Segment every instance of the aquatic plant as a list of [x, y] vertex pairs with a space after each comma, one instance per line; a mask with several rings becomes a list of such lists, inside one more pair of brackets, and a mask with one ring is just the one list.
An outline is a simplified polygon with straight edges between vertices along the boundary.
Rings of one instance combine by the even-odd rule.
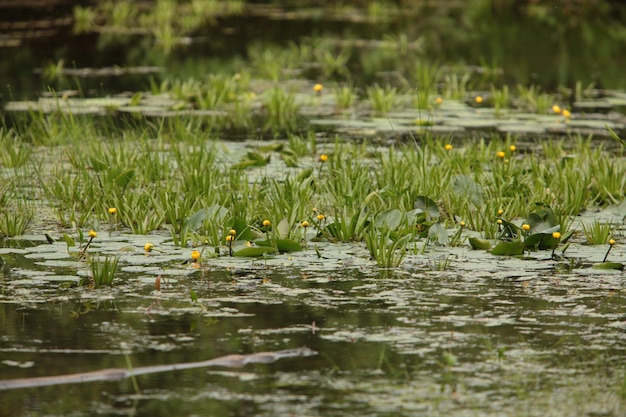
[[88, 7], [79, 6], [75, 6], [73, 9], [74, 24], [72, 29], [73, 33], [78, 34], [89, 32], [93, 30], [95, 26], [97, 16], [97, 12], [94, 8]]
[[22, 138], [13, 130], [0, 127], [0, 148], [4, 150], [0, 154], [0, 164], [7, 168], [18, 168], [24, 166], [30, 159], [32, 151], [32, 145], [22, 140]]
[[7, 237], [11, 237], [21, 235], [26, 231], [34, 219], [36, 212], [32, 204], [27, 200], [21, 198], [9, 206], [0, 207], [0, 235]]
[[406, 246], [413, 236], [410, 234], [401, 235], [392, 232], [392, 230], [386, 227], [378, 228], [372, 225], [366, 229], [364, 236], [365, 244], [372, 259], [374, 259], [379, 267], [384, 268], [394, 268], [399, 266], [407, 254], [407, 250]]
[[335, 98], [335, 102], [338, 109], [345, 110], [353, 107], [356, 99], [356, 95], [355, 91], [353, 87], [344, 85], [333, 89], [333, 93]]
[[494, 86], [491, 87], [491, 96], [496, 115], [500, 114], [501, 110], [507, 109], [509, 106], [509, 101], [510, 99], [509, 94], [509, 90], [507, 85], [505, 85], [499, 89]]
[[328, 48], [317, 48], [314, 52], [315, 58], [320, 66], [322, 75], [326, 79], [332, 78], [334, 76], [344, 79], [349, 78], [350, 74], [347, 64], [352, 54], [352, 50], [349, 48], [344, 48], [334, 55]]
[[428, 269], [431, 271], [436, 271], [440, 272], [442, 271], [446, 271], [450, 268], [451, 264], [451, 255], [442, 255], [437, 257], [431, 258], [428, 261]]
[[609, 239], [608, 242], [607, 242], [609, 246], [605, 255], [602, 262], [606, 262], [606, 261], [611, 250], [616, 243], [615, 239]]
[[396, 104], [398, 92], [396, 87], [374, 85], [366, 88], [366, 92], [370, 105], [375, 112], [380, 115], [384, 115], [391, 111]]
[[582, 230], [588, 244], [593, 245], [602, 245], [608, 242], [611, 235], [616, 226], [609, 222], [602, 222], [597, 219], [590, 224], [582, 223]]
[[[96, 288], [104, 286], [112, 286], [118, 266], [119, 260], [119, 256], [111, 256], [107, 255], [102, 258], [99, 256], [90, 256], [88, 259], [91, 275], [87, 278], [90, 285]], [[85, 282], [83, 279], [83, 285]]]
[[298, 105], [296, 104], [294, 92], [286, 91], [280, 87], [273, 87], [264, 93], [263, 104], [268, 116], [265, 126], [266, 129], [279, 130], [293, 130], [296, 126]]

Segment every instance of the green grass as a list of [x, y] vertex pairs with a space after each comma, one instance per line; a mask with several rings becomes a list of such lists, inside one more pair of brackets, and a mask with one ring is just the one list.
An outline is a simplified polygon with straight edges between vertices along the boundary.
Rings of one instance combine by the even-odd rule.
[[594, 220], [591, 224], [582, 224], [582, 230], [588, 244], [593, 245], [602, 245], [607, 244], [615, 229], [617, 225], [607, 222], [602, 222], [598, 220]]
[[118, 256], [109, 256], [107, 255], [102, 258], [98, 256], [93, 256], [89, 257], [88, 261], [91, 275], [88, 278], [87, 284], [94, 286], [92, 287], [112, 286], [118, 266], [119, 258]]
[[[524, 219], [540, 205], [552, 208], [564, 234], [573, 218], [589, 207], [606, 207], [626, 199], [626, 160], [618, 153], [596, 146], [590, 137], [545, 140], [533, 153], [516, 147], [517, 137], [493, 135], [466, 142], [426, 133], [410, 142], [380, 148], [368, 142], [356, 143], [341, 135], [323, 138], [315, 131], [287, 133], [287, 139], [274, 141], [268, 146], [245, 146], [237, 157], [219, 141], [220, 135], [212, 121], [193, 118], [134, 119], [120, 124], [61, 111], [48, 115], [35, 112], [18, 117], [12, 130], [1, 129], [0, 141], [17, 143], [12, 152], [2, 156], [2, 177], [7, 193], [1, 204], [5, 236], [23, 233], [39, 216], [24, 197], [37, 198], [57, 215], [57, 227], [70, 229], [111, 221], [107, 208], [116, 207], [114, 230], [118, 233], [168, 232], [176, 245], [207, 244], [214, 247], [222, 247], [225, 230], [235, 221], [254, 230], [267, 218], [276, 226], [284, 220], [293, 239], [302, 231], [295, 226], [307, 219], [318, 238], [336, 242], [367, 242], [371, 255], [382, 266], [395, 265], [406, 244], [403, 235], [425, 240], [435, 222], [445, 229], [456, 227], [461, 219], [466, 222], [465, 230], [489, 239], [498, 238], [497, 212], [502, 208], [504, 220]], [[296, 93], [275, 85], [265, 90], [260, 100], [265, 103], [266, 128], [274, 133], [295, 128], [297, 119]], [[227, 107], [248, 91], [249, 80], [246, 75], [210, 77], [201, 82], [162, 87], [187, 101], [208, 82], [224, 96], [219, 105]], [[373, 226], [378, 215], [394, 209], [405, 217], [405, 223], [388, 231]], [[378, 95], [381, 102], [391, 103], [398, 92], [395, 88], [372, 87], [370, 95]], [[199, 223], [189, 222], [197, 212], [211, 209]], [[325, 214], [324, 223], [317, 223], [312, 207]], [[27, 209], [19, 211], [11, 201], [22, 201]], [[453, 244], [465, 244], [464, 235], [458, 235]], [[33, 144], [45, 150], [35, 155]], [[58, 100], [59, 109], [63, 109], [63, 99]]]

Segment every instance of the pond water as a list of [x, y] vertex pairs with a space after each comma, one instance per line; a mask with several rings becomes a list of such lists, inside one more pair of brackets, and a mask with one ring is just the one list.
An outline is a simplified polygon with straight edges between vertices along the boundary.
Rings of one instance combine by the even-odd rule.
[[[115, 287], [92, 290], [66, 285], [82, 270], [70, 267], [72, 261], [59, 262], [46, 242], [31, 242], [28, 247], [3, 249], [2, 306], [2, 379], [59, 375], [99, 370], [201, 361], [234, 353], [250, 353], [306, 346], [319, 353], [315, 356], [283, 359], [272, 364], [248, 365], [242, 368], [206, 368], [138, 376], [136, 391], [131, 380], [42, 387], [1, 392], [1, 415], [125, 415], [144, 416], [191, 415], [272, 416], [309, 415], [456, 415], [503, 416], [588, 415], [618, 416], [624, 413], [626, 380], [623, 358], [626, 353], [626, 296], [621, 272], [576, 270], [569, 274], [558, 273], [559, 262], [496, 258], [464, 248], [445, 248], [454, 257], [451, 268], [443, 272], [430, 271], [418, 256], [409, 257], [407, 270], [396, 273], [372, 272], [366, 261], [351, 260], [357, 264], [314, 261], [313, 249], [264, 261], [219, 259], [199, 269], [170, 260], [172, 256], [155, 254], [139, 268], [142, 251], [123, 256], [121, 280]], [[112, 241], [140, 245], [137, 236], [122, 236]], [[155, 290], [155, 277], [162, 276], [160, 291]], [[336, 250], [321, 246], [322, 257]], [[112, 243], [103, 238], [102, 249]], [[309, 259], [304, 268], [299, 261]]]
[[[521, 257], [499, 257], [468, 246], [423, 244], [427, 251], [409, 250], [400, 268], [378, 268], [363, 243], [304, 242], [305, 250], [258, 259], [223, 256], [192, 262], [188, 245], [176, 246], [165, 226], [148, 234], [130, 234], [128, 227], [108, 232], [95, 205], [87, 210], [102, 228], [90, 249], [91, 254], [120, 256], [114, 286], [94, 288], [78, 283], [92, 275], [86, 262], [70, 255], [62, 233], [76, 234], [79, 228], [58, 222], [35, 174], [52, 172], [71, 183], [54, 164], [73, 172], [90, 171], [83, 179], [129, 172], [124, 159], [152, 156], [154, 183], [175, 177], [159, 167], [180, 168], [166, 159], [177, 146], [229, 155], [224, 170], [258, 150], [262, 144], [227, 139], [273, 136], [286, 148], [286, 131], [247, 127], [234, 132], [206, 122], [232, 113], [175, 113], [198, 110], [196, 101], [146, 92], [163, 79], [250, 70], [253, 80], [237, 95], [250, 97], [270, 84], [250, 62], [257, 51], [289, 48], [287, 40], [312, 46], [319, 37], [334, 55], [350, 48], [350, 60], [325, 76], [318, 63], [292, 69], [294, 79], [272, 83], [293, 86], [310, 135], [299, 143], [319, 140], [320, 149], [331, 149], [329, 137], [376, 139], [366, 157], [379, 153], [378, 145], [424, 132], [458, 146], [503, 138], [516, 137], [519, 149], [508, 152], [507, 161], [533, 159], [542, 139], [579, 134], [595, 136], [626, 132], [626, 93], [624, 33], [618, 1], [597, 10], [561, 8], [535, 1], [525, 16], [499, 2], [425, 2], [394, 13], [379, 11], [382, 2], [369, 2], [367, 7], [327, 9], [251, 4], [243, 15], [223, 17], [190, 35], [186, 46], [163, 52], [147, 34], [107, 33], [103, 27], [83, 35], [73, 33], [68, 5], [37, 14], [30, 27], [47, 27], [44, 31], [22, 29], [31, 11], [1, 13], [7, 36], [0, 38], [0, 74], [3, 102], [45, 96], [38, 101], [13, 101], [3, 108], [2, 121], [37, 144], [28, 169], [1, 166], [2, 178], [21, 183], [8, 196], [25, 195], [38, 203], [32, 234], [0, 239], [0, 416], [357, 416], [552, 416], [619, 417], [626, 414], [626, 290], [623, 270], [589, 268], [605, 257], [606, 245], [584, 245], [578, 221], [606, 220], [614, 237], [624, 237], [624, 183], [597, 195], [616, 210], [592, 210], [577, 218], [576, 235], [563, 259], [543, 250]], [[236, 368], [223, 366], [163, 372], [126, 379], [3, 390], [9, 380], [202, 361], [229, 355], [279, 351], [301, 347], [311, 348], [317, 354]], [[375, 83], [419, 89], [414, 62], [441, 67], [440, 79], [458, 88], [442, 103], [421, 110], [407, 94], [394, 111], [378, 116], [365, 104], [364, 89]], [[248, 170], [251, 183], [307, 170], [323, 174], [315, 143], [312, 150], [290, 156], [273, 149], [271, 164]], [[125, 170], [92, 172], [102, 161], [77, 158], [71, 147], [119, 138], [146, 128], [135, 147], [98, 149]], [[507, 100], [513, 110], [495, 108], [495, 89], [518, 84], [546, 92], [544, 110], [520, 104], [522, 92]], [[337, 112], [338, 98], [310, 92], [314, 82], [356, 86], [360, 96], [350, 112]], [[579, 162], [562, 142], [545, 152], [563, 153], [560, 167]], [[618, 176], [624, 159], [624, 145], [612, 142]], [[554, 100], [572, 109], [572, 119], [550, 112]], [[622, 244], [612, 249], [611, 260], [623, 263], [626, 253]], [[220, 139], [204, 143], [201, 134], [213, 128]], [[487, 173], [504, 165], [491, 159], [483, 168]], [[267, 104], [257, 97], [251, 109], [265, 111]], [[2, 195], [0, 211], [13, 206]], [[146, 254], [145, 243], [152, 242], [158, 249]], [[445, 85], [436, 85], [432, 93], [445, 93]], [[139, 184], [133, 191], [159, 190]], [[469, 73], [466, 85], [454, 77]], [[61, 72], [50, 78], [50, 63]], [[486, 93], [483, 107], [474, 96]]]

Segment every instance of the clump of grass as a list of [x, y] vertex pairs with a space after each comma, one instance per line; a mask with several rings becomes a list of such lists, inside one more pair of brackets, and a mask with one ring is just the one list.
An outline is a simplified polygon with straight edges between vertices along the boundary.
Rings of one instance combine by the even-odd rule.
[[0, 163], [7, 168], [17, 168], [25, 165], [30, 159], [32, 151], [32, 145], [23, 141], [14, 130], [7, 130], [0, 127], [0, 149], [4, 149], [0, 154]]
[[501, 110], [507, 109], [509, 106], [509, 91], [508, 86], [504, 85], [503, 87], [499, 89], [492, 86], [491, 93], [493, 104], [496, 114], [500, 114]]
[[439, 272], [448, 270], [451, 264], [451, 256], [447, 255], [443, 255], [438, 257], [429, 259], [428, 262], [428, 269], [432, 271], [439, 271]]
[[396, 87], [374, 85], [366, 88], [366, 93], [372, 109], [379, 115], [384, 115], [390, 112], [396, 104], [398, 99], [398, 91]]
[[97, 13], [95, 9], [89, 7], [75, 6], [73, 10], [74, 23], [73, 30], [74, 34], [80, 34], [92, 31], [94, 29]]
[[381, 229], [371, 226], [366, 232], [364, 237], [366, 246], [370, 255], [376, 262], [379, 267], [384, 268], [394, 268], [399, 266], [407, 254], [407, 245], [412, 237], [412, 234], [400, 235], [394, 233], [388, 228], [383, 227]]
[[352, 53], [351, 49], [345, 48], [335, 54], [325, 48], [319, 48], [315, 50], [315, 57], [321, 68], [322, 76], [327, 79], [336, 76], [342, 78], [348, 78], [350, 75], [347, 65]]
[[612, 224], [607, 222], [602, 222], [599, 220], [595, 220], [590, 224], [582, 224], [583, 233], [585, 237], [588, 244], [593, 245], [602, 245], [608, 242], [615, 227], [616, 226]]
[[274, 87], [266, 92], [263, 104], [268, 116], [265, 128], [275, 130], [293, 130], [296, 126], [298, 105], [296, 104], [294, 92], [286, 91], [280, 87]]
[[11, 237], [21, 235], [26, 231], [33, 220], [35, 216], [35, 211], [31, 204], [23, 200], [18, 200], [17, 204], [13, 208], [5, 207], [0, 208], [0, 233], [4, 236]]
[[355, 92], [353, 88], [349, 86], [342, 86], [334, 89], [333, 92], [335, 98], [335, 102], [338, 109], [345, 110], [351, 108], [354, 104], [356, 96]]
[[118, 256], [111, 256], [107, 255], [102, 258], [98, 256], [91, 256], [89, 259], [89, 263], [91, 275], [89, 278], [89, 284], [94, 287], [111, 286], [113, 283], [118, 266], [119, 258]]

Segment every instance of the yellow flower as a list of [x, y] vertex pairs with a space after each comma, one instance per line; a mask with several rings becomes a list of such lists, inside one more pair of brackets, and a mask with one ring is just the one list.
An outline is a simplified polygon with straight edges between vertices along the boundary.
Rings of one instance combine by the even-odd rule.
[[460, 227], [464, 227], [466, 226], [466, 222], [464, 221], [460, 221], [459, 223]]
[[531, 227], [530, 226], [529, 224], [523, 224], [521, 228], [522, 228], [523, 231], [529, 231]]
[[512, 152], [515, 152], [516, 150], [516, 146], [514, 145], [510, 145], [509, 149], [511, 153]]
[[498, 151], [496, 154], [496, 156], [500, 158], [504, 158], [505, 156], [505, 152], [503, 151]]
[[309, 227], [309, 225], [308, 221], [302, 221], [301, 223], [301, 227], [305, 227], [303, 228]]
[[484, 101], [483, 100], [482, 96], [478, 95], [480, 96], [476, 96], [474, 100], [475, 100], [475, 103], [480, 104]]
[[559, 232], [553, 232], [552, 235], [553, 238], [556, 239], [560, 239], [561, 237], [561, 233]]
[[323, 221], [325, 218], [324, 214], [318, 214], [316, 217], [318, 221]]
[[193, 250], [191, 253], [191, 257], [194, 262], [197, 262], [200, 258], [200, 252], [196, 250]]
[[449, 151], [453, 149], [453, 146], [450, 144], [446, 144], [444, 147], [446, 151]]
[[563, 109], [562, 114], [565, 118], [570, 118], [571, 114], [569, 110], [565, 109]]
[[314, 85], [313, 89], [315, 93], [321, 93], [321, 92], [323, 89], [323, 85], [318, 83]]
[[108, 209], [108, 213], [111, 215], [112, 215], [116, 214], [117, 210], [115, 207], [111, 207]]
[[322, 163], [327, 161], [328, 159], [328, 155], [324, 154], [321, 154], [319, 158], [320, 162], [322, 162]]
[[269, 227], [271, 224], [270, 220], [267, 220], [267, 219], [263, 221], [262, 224], [265, 227]]
[[616, 243], [615, 239], [611, 239], [613, 238], [609, 239], [608, 243], [612, 246], [616, 244]]
[[152, 243], [146, 243], [144, 246], [145, 253], [146, 252], [151, 252], [153, 250], [154, 246]]
[[97, 237], [97, 232], [92, 229], [93, 230], [90, 230], [88, 234], [91, 239], [92, 237], [92, 239]]
[[503, 222], [502, 219], [497, 219], [496, 223], [500, 225], [504, 223]]
[[435, 99], [435, 103], [438, 105], [440, 105], [444, 102], [443, 101], [442, 97], [438, 97]]
[[235, 231], [237, 230], [232, 229], [230, 230], [229, 231], [229, 235], [231, 236], [235, 236], [237, 232]]
[[225, 238], [227, 242], [232, 242], [234, 238], [234, 236], [232, 235], [227, 235], [229, 236], [225, 236], [227, 237]]
[[497, 213], [500, 217], [504, 212], [504, 211], [503, 209], [499, 209], [497, 212]]
[[552, 106], [552, 111], [555, 113], [560, 114], [562, 110], [559, 106], [555, 104], [555, 105]]

